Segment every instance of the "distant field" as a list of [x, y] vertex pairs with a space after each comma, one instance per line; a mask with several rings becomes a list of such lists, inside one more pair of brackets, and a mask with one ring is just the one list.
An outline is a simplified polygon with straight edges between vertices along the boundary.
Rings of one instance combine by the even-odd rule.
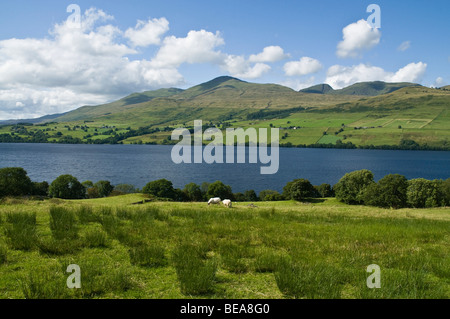
[[[129, 195], [118, 197], [77, 201], [54, 200], [35, 202], [10, 199], [0, 204], [0, 298], [219, 298], [450, 298], [450, 260], [448, 246], [450, 235], [450, 212], [449, 208], [416, 210], [412, 209], [395, 210], [345, 205], [333, 199], [318, 200], [314, 203], [280, 202], [258, 202], [254, 208], [249, 207], [249, 203], [237, 203], [233, 209], [209, 207], [204, 203], [176, 203], [158, 202], [141, 205], [129, 205], [143, 200], [142, 195]], [[81, 290], [72, 291], [66, 288], [66, 267], [70, 264], [79, 264], [82, 273]], [[372, 264], [380, 265], [382, 288], [373, 290], [366, 287], [367, 266]], [[49, 213], [51, 207], [61, 208], [66, 222], [61, 229]], [[25, 218], [19, 213], [36, 213], [36, 223]]]

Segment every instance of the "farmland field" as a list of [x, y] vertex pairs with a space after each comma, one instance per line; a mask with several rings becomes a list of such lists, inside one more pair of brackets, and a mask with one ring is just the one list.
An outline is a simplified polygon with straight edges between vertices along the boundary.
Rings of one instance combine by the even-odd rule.
[[[284, 202], [264, 202], [235, 204], [232, 209], [198, 203], [151, 202], [139, 205], [130, 205], [142, 202], [143, 196], [137, 194], [109, 198], [77, 201], [52, 200], [36, 201], [5, 199], [0, 206], [0, 298], [150, 298], [154, 299], [179, 298], [255, 298], [259, 299], [288, 298], [450, 298], [450, 261], [448, 245], [450, 237], [450, 208], [393, 210], [341, 204], [334, 199], [319, 199], [312, 203]], [[81, 289], [70, 290], [66, 286], [66, 267], [71, 264], [79, 265], [81, 270]], [[381, 289], [367, 289], [367, 265], [378, 264], [381, 269]]]

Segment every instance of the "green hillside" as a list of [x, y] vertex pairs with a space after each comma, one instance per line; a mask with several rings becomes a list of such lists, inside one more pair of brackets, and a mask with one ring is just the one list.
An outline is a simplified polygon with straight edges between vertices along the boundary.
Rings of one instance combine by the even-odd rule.
[[[194, 120], [202, 120], [207, 125], [224, 129], [230, 127], [280, 128], [281, 143], [286, 146], [319, 146], [325, 144], [338, 147], [429, 148], [450, 149], [450, 90], [434, 89], [408, 83], [402, 84], [370, 82], [356, 84], [338, 92], [363, 93], [394, 91], [387, 94], [379, 94], [375, 96], [332, 94], [315, 94], [295, 91], [283, 86], [272, 84], [256, 84], [229, 77], [221, 77], [186, 90], [168, 89], [133, 94], [118, 101], [104, 105], [84, 107], [34, 126], [0, 126], [0, 142], [46, 142], [79, 143], [169, 143], [172, 130], [177, 127], [192, 127]], [[325, 92], [327, 87], [318, 87]]]
[[300, 91], [306, 93], [324, 94], [345, 95], [370, 96], [376, 96], [381, 95], [388, 94], [406, 87], [410, 87], [421, 86], [413, 83], [389, 83], [378, 81], [374, 82], [369, 82], [357, 83], [343, 89], [335, 90], [327, 84], [322, 84], [311, 87]]

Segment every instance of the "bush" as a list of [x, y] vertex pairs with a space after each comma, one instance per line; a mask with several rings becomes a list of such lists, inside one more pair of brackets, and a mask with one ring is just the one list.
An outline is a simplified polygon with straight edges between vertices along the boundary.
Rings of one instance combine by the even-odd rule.
[[78, 238], [78, 229], [76, 223], [75, 213], [71, 210], [61, 207], [50, 207], [50, 228], [52, 232], [53, 237], [58, 240], [68, 239], [69, 240]]
[[213, 290], [217, 268], [216, 262], [213, 260], [205, 260], [203, 252], [198, 247], [191, 245], [185, 245], [177, 246], [173, 254], [173, 261], [180, 284], [181, 292], [186, 295], [200, 295], [209, 293]]
[[244, 201], [250, 202], [254, 202], [259, 200], [259, 199], [255, 191], [253, 190], [248, 190], [244, 192], [244, 196], [246, 200]]
[[143, 189], [143, 193], [146, 194], [155, 196], [159, 198], [163, 198], [174, 199], [176, 198], [176, 193], [174, 188], [172, 182], [169, 181], [165, 179], [161, 179], [161, 180], [154, 181], [147, 184]]
[[49, 190], [49, 194], [51, 197], [63, 199], [81, 199], [85, 198], [86, 191], [83, 185], [74, 177], [70, 175], [60, 175], [56, 180], [51, 183]]
[[437, 207], [443, 204], [444, 200], [444, 196], [441, 192], [442, 187], [442, 181], [440, 182], [436, 180], [434, 181], [430, 181], [422, 178], [410, 180], [408, 184], [407, 195], [407, 200], [409, 205], [414, 208], [424, 208]]
[[376, 206], [386, 208], [396, 208], [394, 209], [402, 208], [407, 206], [407, 195], [408, 181], [405, 176], [400, 175], [397, 174], [393, 175], [388, 175], [383, 178], [376, 184], [375, 183], [368, 186], [365, 190], [363, 196], [364, 203], [367, 205]]
[[304, 179], [297, 179], [288, 183], [283, 189], [283, 195], [286, 199], [290, 199], [294, 200], [299, 201], [309, 198], [317, 197], [316, 195], [316, 191], [313, 186], [308, 180]]
[[164, 247], [157, 245], [148, 246], [148, 245], [141, 246], [130, 249], [129, 253], [130, 255], [130, 260], [133, 265], [137, 265], [143, 267], [163, 267], [167, 265], [167, 260], [165, 256], [165, 251]]
[[6, 235], [9, 239], [10, 245], [13, 249], [29, 251], [35, 246], [36, 240], [36, 214], [20, 213], [11, 213], [7, 215], [7, 222], [12, 224], [7, 226], [6, 231]]
[[0, 197], [17, 196], [21, 196], [32, 195], [33, 185], [30, 179], [27, 175], [27, 172], [22, 168], [4, 168], [0, 170]]
[[442, 182], [441, 187], [441, 191], [443, 198], [443, 204], [446, 206], [450, 206], [450, 178]]
[[373, 173], [368, 170], [361, 170], [346, 174], [334, 187], [336, 195], [336, 197], [338, 200], [347, 204], [364, 204], [363, 195], [366, 187], [374, 183], [373, 177], [374, 179]]

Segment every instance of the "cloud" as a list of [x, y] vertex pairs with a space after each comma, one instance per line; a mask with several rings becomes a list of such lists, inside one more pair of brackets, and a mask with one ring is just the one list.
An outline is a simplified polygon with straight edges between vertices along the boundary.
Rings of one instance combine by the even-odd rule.
[[[66, 21], [53, 25], [47, 37], [42, 38], [8, 39], [0, 41], [0, 119], [16, 118], [21, 119], [31, 118], [49, 114], [66, 112], [84, 105], [95, 105], [109, 102], [134, 92], [169, 87], [180, 86], [185, 83], [183, 75], [179, 71], [180, 65], [209, 63], [222, 68], [234, 76], [250, 79], [258, 78], [270, 71], [272, 67], [267, 64], [287, 57], [282, 48], [275, 46], [267, 46], [261, 53], [251, 55], [247, 60], [245, 56], [226, 54], [219, 49], [226, 43], [220, 33], [203, 30], [190, 30], [185, 37], [165, 36], [169, 29], [169, 21], [164, 18], [137, 21], [136, 25], [124, 31], [112, 24], [114, 17], [98, 9], [90, 8], [82, 15], [81, 24]], [[141, 57], [144, 53], [136, 49], [156, 45], [156, 52], [153, 56]]]
[[159, 45], [161, 41], [161, 36], [166, 33], [169, 29], [169, 21], [165, 18], [149, 20], [147, 22], [139, 20], [135, 28], [130, 28], [125, 32], [124, 36], [129, 39], [133, 46], [140, 47], [146, 47], [150, 45]]
[[445, 80], [441, 77], [440, 77], [436, 78], [436, 79], [433, 86], [436, 87], [440, 87], [445, 86]]
[[343, 58], [355, 58], [361, 56], [363, 52], [371, 49], [380, 43], [381, 33], [378, 29], [371, 28], [367, 21], [362, 19], [355, 23], [350, 24], [343, 29], [343, 40], [338, 44], [336, 53], [338, 57]]
[[214, 33], [203, 30], [198, 31], [190, 31], [186, 37], [182, 38], [178, 38], [174, 36], [170, 36], [165, 38], [161, 47], [156, 56], [152, 61], [152, 65], [156, 67], [177, 67], [184, 63], [220, 63], [223, 59], [223, 54], [219, 51], [216, 50], [217, 47], [226, 44], [219, 32]]
[[248, 79], [254, 79], [260, 77], [271, 70], [271, 68], [269, 65], [262, 63], [257, 63], [253, 65], [247, 60], [243, 56], [227, 55], [224, 61], [223, 68], [227, 70], [231, 75], [236, 77]]
[[330, 84], [333, 88], [338, 89], [360, 82], [374, 81], [397, 82], [417, 82], [421, 80], [428, 65], [422, 62], [417, 63], [411, 63], [395, 72], [388, 72], [383, 69], [382, 68], [365, 64], [361, 64], [349, 67], [337, 65], [332, 66], [328, 69], [327, 76], [325, 83]]
[[299, 61], [295, 61], [287, 62], [284, 66], [284, 70], [286, 75], [289, 76], [301, 76], [309, 74], [316, 73], [322, 69], [323, 68], [322, 64], [318, 60], [308, 57], [302, 57]]
[[316, 83], [315, 81], [315, 77], [313, 76], [305, 80], [292, 79], [288, 79], [279, 83], [279, 84], [284, 86], [289, 87], [297, 91], [299, 91], [303, 89], [308, 88], [312, 86]]
[[400, 45], [397, 49], [398, 51], [402, 51], [403, 52], [407, 50], [411, 47], [411, 41], [404, 41], [404, 42], [400, 44]]
[[272, 62], [276, 62], [289, 58], [289, 55], [284, 53], [284, 51], [281, 47], [277, 46], [269, 46], [265, 48], [264, 47], [263, 52], [262, 52], [256, 55], [251, 55], [249, 58], [249, 62], [256, 63]]

